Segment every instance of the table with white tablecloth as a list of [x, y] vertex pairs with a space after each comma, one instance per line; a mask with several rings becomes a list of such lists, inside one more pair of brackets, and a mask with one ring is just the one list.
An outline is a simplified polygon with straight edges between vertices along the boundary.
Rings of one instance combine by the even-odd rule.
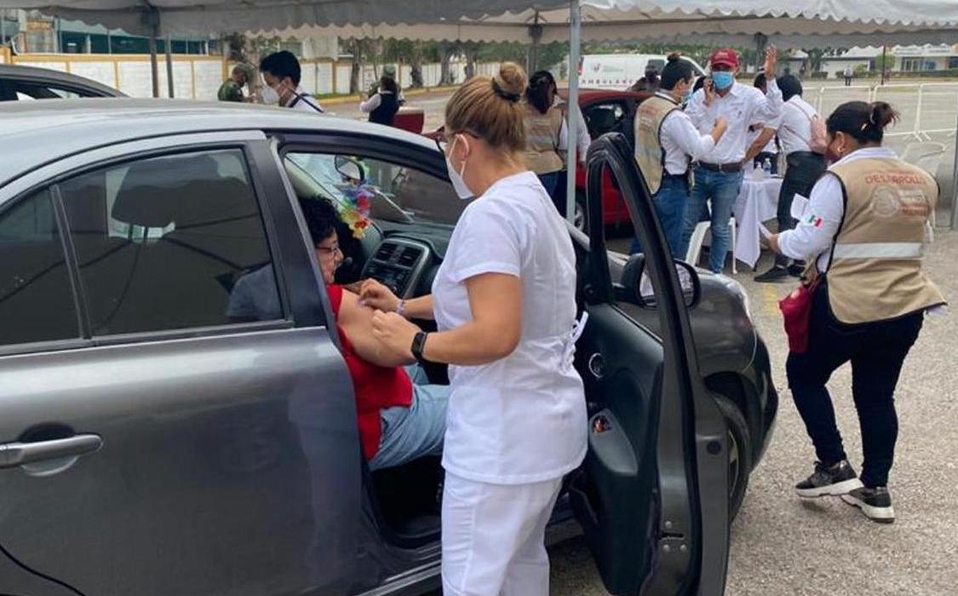
[[779, 195], [783, 181], [781, 177], [768, 177], [761, 179], [754, 179], [746, 173], [733, 210], [736, 221], [736, 232], [735, 258], [754, 268], [760, 257], [762, 230], [768, 231], [763, 222], [776, 218]]

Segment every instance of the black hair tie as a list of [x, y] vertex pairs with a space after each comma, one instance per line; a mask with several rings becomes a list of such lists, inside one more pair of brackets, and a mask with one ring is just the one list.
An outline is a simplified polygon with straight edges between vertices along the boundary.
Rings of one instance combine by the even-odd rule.
[[491, 84], [493, 91], [494, 89], [495, 94], [504, 99], [513, 103], [518, 102], [521, 98], [521, 94], [510, 93], [504, 90], [498, 83], [495, 79], [492, 79]]

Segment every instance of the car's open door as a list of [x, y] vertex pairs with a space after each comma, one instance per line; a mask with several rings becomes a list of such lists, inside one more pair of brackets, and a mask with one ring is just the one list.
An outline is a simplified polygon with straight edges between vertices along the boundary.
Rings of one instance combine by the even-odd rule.
[[[594, 142], [588, 156], [589, 240], [579, 239], [580, 298], [590, 318], [577, 350], [577, 365], [585, 380], [590, 409], [588, 457], [570, 486], [571, 499], [607, 589], [615, 595], [660, 594], [723, 594], [726, 574], [729, 536], [728, 531], [726, 424], [699, 374], [686, 307], [699, 287], [693, 270], [673, 264], [646, 185], [632, 159], [632, 153], [624, 136], [609, 133]], [[601, 181], [604, 170], [609, 170], [621, 189], [645, 254], [632, 258], [621, 281], [611, 278], [601, 216]], [[630, 318], [627, 311], [640, 305], [657, 310], [662, 331], [657, 337]]]

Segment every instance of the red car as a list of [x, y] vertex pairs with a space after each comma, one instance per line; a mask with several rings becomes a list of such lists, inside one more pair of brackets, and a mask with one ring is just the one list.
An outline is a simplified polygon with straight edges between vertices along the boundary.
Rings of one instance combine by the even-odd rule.
[[[579, 105], [587, 125], [590, 136], [593, 140], [608, 132], [622, 132], [634, 146], [634, 118], [638, 104], [652, 95], [652, 93], [593, 89], [581, 89], [579, 93]], [[630, 225], [630, 219], [622, 196], [612, 181], [610, 174], [606, 172], [604, 176], [603, 190], [603, 217], [606, 225]], [[576, 203], [575, 226], [585, 231], [585, 194], [586, 180], [585, 171], [579, 162], [576, 169]], [[442, 128], [426, 134], [429, 138], [438, 138], [442, 132]], [[559, 96], [567, 98], [568, 89], [559, 89]]]
[[[589, 89], [582, 89], [579, 93], [579, 105], [587, 125], [590, 137], [594, 140], [604, 134], [611, 132], [622, 132], [634, 147], [634, 121], [637, 105], [653, 94], [641, 92]], [[632, 225], [622, 196], [612, 181], [610, 174], [606, 170], [603, 182], [603, 218], [606, 225]], [[576, 175], [576, 202], [575, 225], [580, 229], [585, 229], [585, 198], [586, 176], [581, 162], [577, 162]], [[563, 98], [567, 97], [567, 90], [563, 89], [558, 92]]]

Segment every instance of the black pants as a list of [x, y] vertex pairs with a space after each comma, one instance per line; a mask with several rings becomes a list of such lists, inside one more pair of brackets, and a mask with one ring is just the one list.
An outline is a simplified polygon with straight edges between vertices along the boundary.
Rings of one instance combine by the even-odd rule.
[[898, 431], [898, 421], [894, 403], [894, 393], [904, 360], [919, 334], [923, 323], [923, 313], [919, 312], [895, 320], [855, 325], [842, 324], [835, 319], [828, 304], [827, 288], [824, 282], [814, 295], [810, 326], [809, 349], [803, 354], [789, 354], [787, 362], [787, 378], [798, 410], [815, 447], [818, 460], [827, 466], [846, 458], [841, 435], [837, 427], [832, 401], [826, 385], [833, 371], [850, 361], [852, 370], [852, 392], [860, 423], [864, 460], [860, 481], [867, 487], [887, 486], [889, 472], [892, 466]]
[[551, 195], [552, 200], [558, 212], [565, 218], [568, 216], [566, 215], [567, 208], [566, 202], [567, 198], [567, 188], [566, 188], [568, 177], [567, 171], [563, 169], [557, 173], [556, 185], [552, 194]]
[[[795, 228], [796, 221], [791, 215], [791, 209], [795, 194], [799, 194], [810, 199], [811, 189], [826, 169], [825, 156], [812, 152], [792, 152], [786, 158], [787, 167], [780, 192], [777, 209], [777, 219], [779, 232]], [[780, 266], [786, 266], [789, 261], [788, 257], [778, 254], [774, 263]]]
[[754, 157], [753, 162], [756, 167], [761, 168], [766, 158], [769, 159], [771, 167], [771, 174], [776, 175], [778, 174], [778, 157], [776, 153], [766, 152], [762, 151]]
[[852, 78], [847, 76], [846, 76], [844, 80], [845, 80], [845, 86], [851, 86]]

